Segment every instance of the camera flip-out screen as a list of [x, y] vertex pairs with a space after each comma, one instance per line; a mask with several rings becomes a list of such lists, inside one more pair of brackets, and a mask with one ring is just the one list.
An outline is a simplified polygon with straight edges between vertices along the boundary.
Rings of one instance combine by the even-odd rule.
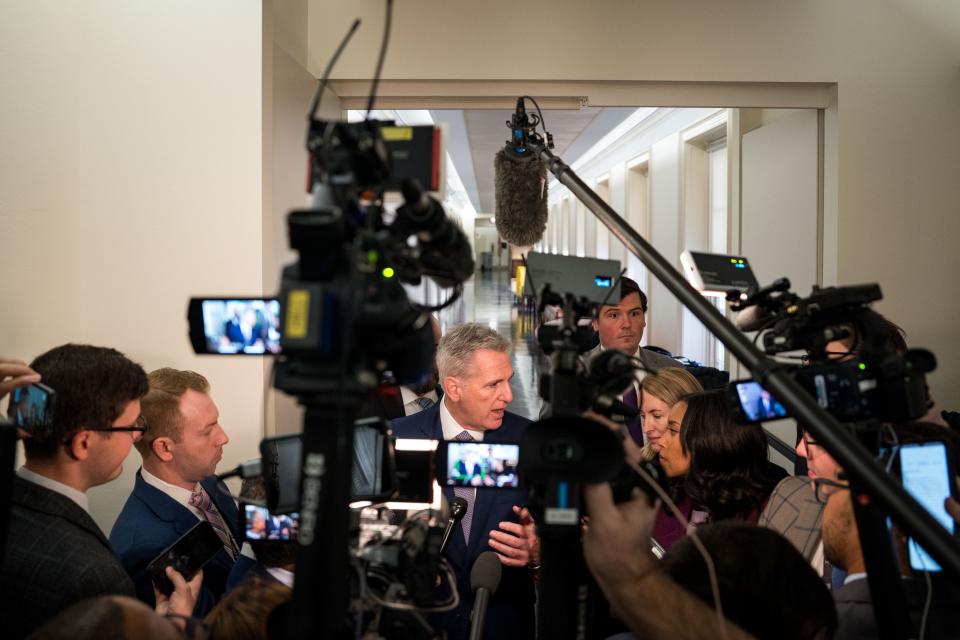
[[525, 286], [528, 294], [539, 295], [540, 291], [532, 291], [531, 285], [539, 289], [549, 284], [554, 292], [561, 294], [571, 293], [578, 298], [584, 296], [591, 302], [599, 303], [612, 300], [614, 304], [619, 303], [619, 286], [620, 262], [616, 260], [607, 260], [531, 252], [526, 255], [526, 262], [528, 273]]
[[280, 302], [274, 299], [238, 298], [192, 298], [188, 312], [191, 342], [196, 353], [232, 355], [237, 354], [263, 355], [280, 353]]

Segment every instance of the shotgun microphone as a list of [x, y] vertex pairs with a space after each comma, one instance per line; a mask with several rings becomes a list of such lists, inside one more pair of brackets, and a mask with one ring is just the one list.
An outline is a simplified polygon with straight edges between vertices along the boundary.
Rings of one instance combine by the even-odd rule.
[[[495, 225], [501, 237], [514, 246], [528, 247], [538, 242], [545, 232], [548, 214], [547, 199], [547, 173], [545, 165], [528, 145], [530, 140], [542, 145], [542, 139], [536, 132], [536, 126], [542, 121], [536, 114], [526, 114], [523, 97], [517, 99], [517, 105], [511, 120], [506, 123], [511, 132], [511, 138], [494, 158], [495, 208]], [[552, 147], [552, 137], [547, 133], [547, 146]]]

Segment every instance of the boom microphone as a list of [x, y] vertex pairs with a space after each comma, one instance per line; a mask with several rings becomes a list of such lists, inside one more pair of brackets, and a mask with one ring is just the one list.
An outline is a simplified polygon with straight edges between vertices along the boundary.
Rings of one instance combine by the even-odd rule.
[[[527, 115], [524, 105], [524, 96], [517, 99], [515, 113], [507, 124], [512, 134], [504, 149], [497, 152], [494, 160], [495, 180], [495, 225], [501, 237], [514, 246], [525, 247], [531, 246], [540, 240], [544, 233], [548, 214], [547, 206], [546, 167], [528, 146], [528, 141], [543, 142], [536, 132], [536, 125], [542, 121], [535, 114]], [[548, 146], [552, 148], [552, 137], [547, 132]]]
[[495, 214], [495, 222], [498, 232], [502, 238], [514, 246], [529, 247], [539, 241], [545, 232], [548, 214], [547, 201], [546, 168], [542, 161], [533, 156], [519, 157], [511, 150], [501, 149], [494, 158]]
[[471, 613], [471, 625], [469, 640], [480, 640], [483, 635], [484, 620], [490, 595], [496, 593], [501, 577], [501, 562], [495, 553], [491, 551], [485, 551], [478, 556], [471, 570], [471, 587], [475, 593], [474, 607]]

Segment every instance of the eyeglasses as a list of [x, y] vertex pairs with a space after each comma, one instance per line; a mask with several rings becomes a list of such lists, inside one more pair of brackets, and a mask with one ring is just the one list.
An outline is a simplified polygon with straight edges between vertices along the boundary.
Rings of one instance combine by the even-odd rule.
[[819, 504], [825, 504], [831, 495], [841, 490], [849, 490], [849, 484], [835, 481], [827, 478], [820, 477], [813, 479], [815, 498]]
[[145, 417], [142, 415], [137, 418], [134, 425], [124, 427], [122, 426], [117, 427], [113, 426], [109, 427], [93, 428], [85, 429], [90, 431], [109, 432], [126, 432], [137, 433], [141, 435], [147, 431], [148, 427]]
[[[81, 429], [77, 432], [82, 431], [111, 432], [127, 432], [133, 434], [134, 440], [139, 440], [148, 429], [148, 425], [144, 416], [140, 415], [132, 426], [116, 426], [92, 428]], [[75, 433], [63, 440], [62, 444], [69, 445]]]
[[814, 458], [816, 455], [816, 451], [813, 447], [820, 447], [820, 445], [817, 441], [810, 438], [806, 432], [804, 432], [801, 438], [806, 452], [805, 458], [810, 459]]

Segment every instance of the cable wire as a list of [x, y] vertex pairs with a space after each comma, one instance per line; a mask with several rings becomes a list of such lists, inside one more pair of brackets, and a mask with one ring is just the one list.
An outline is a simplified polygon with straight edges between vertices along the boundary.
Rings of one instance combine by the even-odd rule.
[[393, 0], [386, 0], [386, 13], [384, 31], [378, 60], [367, 104], [365, 120], [370, 120], [370, 111], [372, 111], [381, 75], [389, 40], [391, 29]]
[[[725, 618], [723, 612], [718, 579], [716, 573], [715, 565], [711, 555], [705, 547], [694, 529], [689, 529], [689, 536], [703, 558], [707, 569], [711, 590], [713, 597], [720, 635], [724, 640], [728, 638]], [[659, 497], [686, 530], [690, 525], [674, 502], [663, 488], [640, 465], [629, 459], [628, 463], [648, 485], [652, 487]]]

